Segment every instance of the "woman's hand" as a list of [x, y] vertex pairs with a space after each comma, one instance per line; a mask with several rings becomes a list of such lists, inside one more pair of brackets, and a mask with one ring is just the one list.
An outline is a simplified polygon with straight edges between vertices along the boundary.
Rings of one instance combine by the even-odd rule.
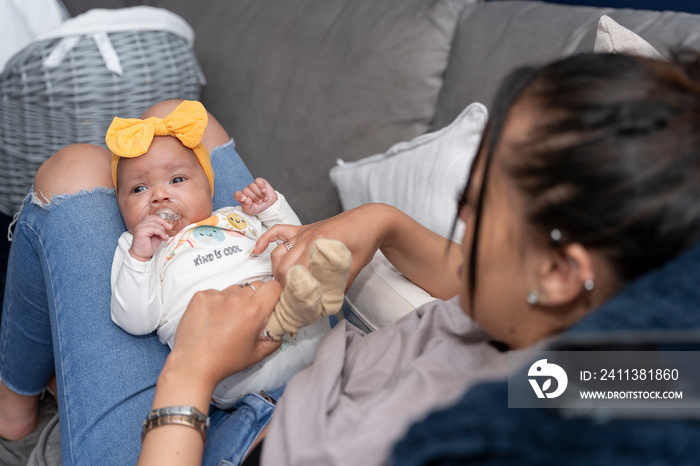
[[[309, 251], [314, 239], [324, 238], [337, 239], [343, 242], [352, 254], [352, 263], [348, 283], [348, 288], [362, 268], [370, 262], [375, 253], [383, 243], [390, 229], [392, 218], [398, 211], [388, 206], [380, 204], [367, 204], [337, 215], [329, 219], [303, 226], [283, 225], [275, 225], [260, 236], [253, 251], [256, 255], [262, 253], [272, 241], [282, 241], [271, 253], [273, 271], [277, 279], [283, 282], [287, 271], [292, 265], [301, 264], [308, 267]], [[290, 248], [285, 245], [289, 242]]]
[[[222, 291], [210, 290], [199, 292], [192, 298], [178, 326], [174, 346], [158, 379], [153, 405], [154, 409], [172, 406], [194, 406], [204, 413], [208, 412], [211, 396], [216, 385], [227, 376], [240, 371], [261, 360], [279, 347], [280, 342], [262, 341], [262, 334], [266, 322], [280, 296], [283, 287], [276, 281], [262, 282], [252, 282], [253, 287], [235, 285]], [[165, 425], [152, 430], [145, 436], [139, 460], [140, 465], [162, 464], [177, 465], [197, 465], [201, 463], [203, 447], [202, 437], [196, 429], [180, 425]]]
[[208, 290], [196, 293], [190, 302], [179, 324], [172, 353], [170, 358], [211, 384], [212, 388], [227, 376], [245, 369], [258, 362], [279, 347], [279, 342], [263, 341], [262, 336], [264, 327], [282, 291], [281, 285], [275, 281], [266, 282], [258, 281], [249, 286], [234, 285], [222, 291]]

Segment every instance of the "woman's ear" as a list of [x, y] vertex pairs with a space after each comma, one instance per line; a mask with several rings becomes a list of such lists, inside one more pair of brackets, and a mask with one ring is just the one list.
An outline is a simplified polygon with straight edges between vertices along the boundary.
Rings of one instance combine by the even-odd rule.
[[539, 305], [547, 307], [556, 307], [565, 306], [574, 302], [582, 293], [592, 291], [595, 281], [592, 257], [586, 248], [579, 243], [573, 243], [551, 251], [539, 269]]

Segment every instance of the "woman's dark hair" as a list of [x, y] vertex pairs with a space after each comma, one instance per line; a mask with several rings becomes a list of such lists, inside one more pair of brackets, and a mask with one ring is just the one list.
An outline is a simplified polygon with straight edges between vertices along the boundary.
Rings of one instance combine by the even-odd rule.
[[475, 270], [479, 223], [489, 167], [506, 118], [513, 106], [526, 105], [530, 119], [526, 137], [509, 145], [504, 164], [514, 183], [525, 195], [526, 214], [532, 228], [546, 234], [556, 228], [562, 233], [561, 244], [577, 242], [603, 253], [622, 281], [629, 281], [666, 262], [700, 240], [700, 85], [696, 80], [700, 74], [700, 61], [694, 52], [675, 52], [671, 62], [663, 62], [621, 55], [577, 55], [540, 68], [523, 68], [515, 71], [503, 83], [494, 103], [491, 116], [478, 157], [485, 157], [484, 181], [475, 208], [475, 222], [469, 267], [470, 287], [474, 289], [476, 277]]

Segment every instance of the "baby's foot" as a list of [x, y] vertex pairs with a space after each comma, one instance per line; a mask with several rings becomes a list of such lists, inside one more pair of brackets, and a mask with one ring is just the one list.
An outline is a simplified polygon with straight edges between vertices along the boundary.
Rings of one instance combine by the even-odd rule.
[[309, 257], [309, 269], [312, 275], [320, 282], [323, 296], [322, 301], [322, 314], [326, 316], [337, 313], [342, 305], [347, 284], [352, 258], [351, 252], [341, 241], [332, 239], [317, 239], [312, 244]]
[[274, 340], [280, 340], [285, 333], [292, 333], [297, 331], [301, 328], [314, 322], [321, 314], [321, 285], [303, 265], [294, 265], [287, 271], [287, 283], [265, 328], [267, 335]]

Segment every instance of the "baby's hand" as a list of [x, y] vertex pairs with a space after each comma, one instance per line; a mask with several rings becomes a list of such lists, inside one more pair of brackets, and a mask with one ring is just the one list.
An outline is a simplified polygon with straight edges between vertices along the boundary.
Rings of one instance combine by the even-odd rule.
[[136, 259], [143, 262], [149, 261], [153, 256], [160, 243], [168, 240], [167, 230], [171, 227], [169, 223], [162, 218], [156, 215], [152, 215], [147, 217], [135, 227], [133, 234], [133, 242], [129, 254]]
[[252, 183], [241, 191], [234, 192], [234, 198], [240, 203], [244, 213], [251, 215], [257, 215], [272, 205], [277, 201], [277, 194], [268, 182], [262, 178], [258, 178]]

